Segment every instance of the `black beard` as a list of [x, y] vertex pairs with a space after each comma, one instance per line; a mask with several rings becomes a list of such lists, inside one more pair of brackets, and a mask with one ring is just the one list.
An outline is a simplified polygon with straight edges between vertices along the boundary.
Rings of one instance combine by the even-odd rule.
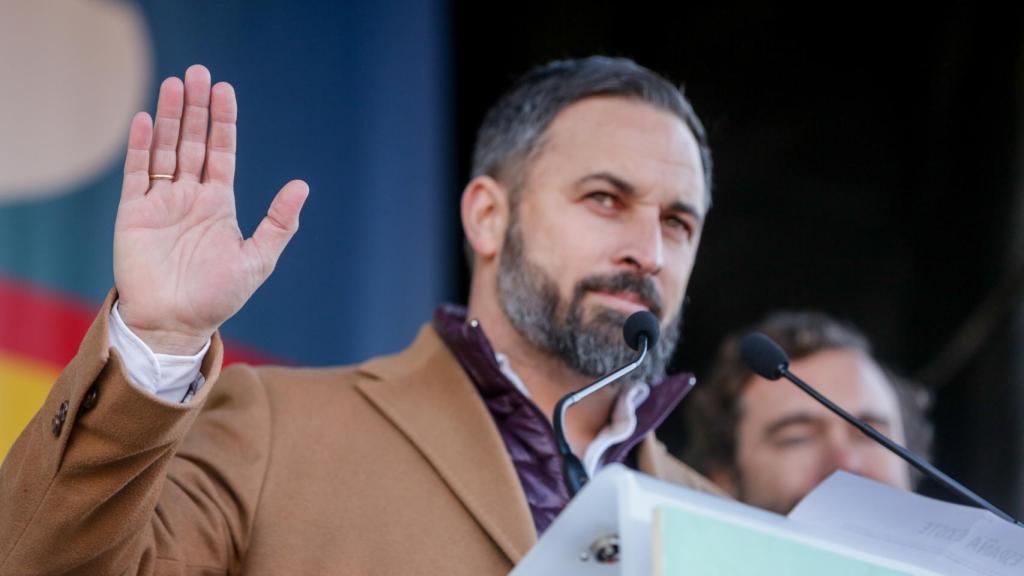
[[[634, 360], [638, 354], [626, 345], [621, 331], [627, 315], [617, 310], [600, 307], [589, 318], [584, 318], [583, 300], [588, 292], [632, 293], [659, 319], [663, 309], [660, 296], [650, 277], [624, 272], [612, 275], [596, 275], [585, 278], [576, 284], [570, 302], [562, 301], [556, 284], [545, 272], [524, 257], [522, 238], [514, 217], [507, 233], [499, 266], [498, 281], [499, 298], [503, 311], [515, 329], [532, 345], [558, 358], [574, 372], [595, 378], [605, 375]], [[629, 375], [628, 381], [654, 382], [664, 377], [666, 365], [674, 351], [680, 335], [681, 315], [680, 310], [672, 319], [642, 365]]]

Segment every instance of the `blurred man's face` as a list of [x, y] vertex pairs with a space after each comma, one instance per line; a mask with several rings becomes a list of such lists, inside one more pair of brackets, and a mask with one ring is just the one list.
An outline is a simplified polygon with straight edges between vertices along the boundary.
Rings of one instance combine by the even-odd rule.
[[499, 266], [499, 288], [502, 308], [514, 326], [534, 345], [562, 358], [575, 371], [590, 376], [600, 376], [634, 357], [622, 341], [622, 324], [631, 313], [646, 309], [658, 316], [664, 336], [642, 377], [658, 377], [675, 343], [679, 314], [699, 242], [706, 207], [703, 172], [696, 139], [682, 121], [672, 114], [636, 101], [612, 97], [596, 97], [580, 101], [564, 109], [549, 126], [541, 148], [529, 168], [508, 228]]
[[[769, 381], [755, 376], [740, 397], [740, 420], [737, 432], [737, 471], [734, 489], [738, 498], [750, 504], [784, 514], [789, 512], [798, 501], [835, 470], [842, 469], [898, 487], [910, 489], [909, 469], [899, 458], [826, 409], [787, 381]], [[904, 433], [897, 399], [893, 388], [876, 364], [862, 353], [851, 349], [833, 349], [821, 351], [791, 363], [790, 370], [837, 404], [899, 443], [904, 443]]]

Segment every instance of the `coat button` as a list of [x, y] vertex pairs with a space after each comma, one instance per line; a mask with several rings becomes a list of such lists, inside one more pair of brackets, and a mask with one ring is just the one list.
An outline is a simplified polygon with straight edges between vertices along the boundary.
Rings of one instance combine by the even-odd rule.
[[79, 408], [79, 413], [84, 413], [89, 411], [96, 406], [98, 399], [98, 388], [95, 384], [89, 388]]
[[69, 406], [69, 402], [65, 399], [61, 404], [52, 421], [52, 432], [55, 437], [59, 437], [64, 423], [65, 422]]

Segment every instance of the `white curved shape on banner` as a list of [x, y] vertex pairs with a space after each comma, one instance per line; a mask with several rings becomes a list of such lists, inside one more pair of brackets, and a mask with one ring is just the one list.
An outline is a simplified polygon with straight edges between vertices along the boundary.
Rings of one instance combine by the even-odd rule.
[[3, 0], [0, 4], [0, 205], [14, 201], [35, 200], [70, 193], [121, 160], [131, 115], [145, 106], [153, 72], [152, 49], [146, 22], [138, 5], [118, 0], [83, 0], [54, 2], [34, 0]]

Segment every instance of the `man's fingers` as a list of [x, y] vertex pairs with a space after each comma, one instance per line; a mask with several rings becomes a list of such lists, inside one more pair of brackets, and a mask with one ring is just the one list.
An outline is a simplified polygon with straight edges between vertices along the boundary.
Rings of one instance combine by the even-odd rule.
[[293, 180], [284, 186], [274, 198], [267, 213], [248, 242], [255, 249], [264, 277], [268, 276], [273, 270], [280, 255], [289, 241], [298, 229], [300, 212], [309, 192], [308, 184], [300, 180]]
[[184, 89], [182, 81], [174, 76], [164, 80], [160, 88], [154, 125], [150, 157], [150, 173], [157, 174], [174, 175], [177, 164], [177, 150], [182, 113]]
[[124, 167], [124, 176], [122, 186], [122, 201], [129, 200], [145, 195], [149, 187], [149, 167], [150, 149], [153, 132], [152, 121], [148, 113], [138, 112], [132, 119], [129, 132], [128, 145]]
[[209, 70], [203, 66], [198, 64], [189, 67], [185, 73], [184, 88], [184, 111], [182, 120], [180, 141], [177, 145], [177, 175], [179, 179], [198, 181], [202, 174], [206, 153], [207, 133], [210, 109], [210, 92], [211, 78]]
[[205, 175], [205, 180], [221, 183], [230, 187], [233, 183], [235, 169], [237, 105], [234, 89], [231, 85], [225, 82], [220, 82], [213, 86], [211, 93], [211, 124], [207, 152]]

